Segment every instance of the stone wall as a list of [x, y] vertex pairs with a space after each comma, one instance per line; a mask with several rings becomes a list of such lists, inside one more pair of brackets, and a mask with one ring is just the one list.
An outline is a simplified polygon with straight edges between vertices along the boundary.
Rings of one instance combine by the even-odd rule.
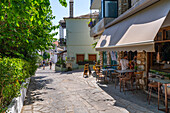
[[138, 52], [137, 55], [137, 61], [138, 69], [140, 70], [144, 70], [145, 72], [146, 68], [146, 52]]
[[110, 53], [111, 52], [107, 51], [107, 65], [111, 65], [111, 58]]
[[103, 52], [101, 51], [99, 52], [100, 56], [100, 65], [103, 65]]
[[128, 10], [129, 6], [128, 1], [130, 0], [119, 0], [118, 4], [119, 2], [118, 6], [119, 4], [118, 14], [119, 16], [124, 13], [124, 12]]
[[[118, 13], [119, 16], [129, 9], [129, 0], [118, 0], [119, 4], [117, 5], [119, 6]], [[140, 1], [141, 0], [131, 0], [131, 7], [133, 7], [136, 3]]]

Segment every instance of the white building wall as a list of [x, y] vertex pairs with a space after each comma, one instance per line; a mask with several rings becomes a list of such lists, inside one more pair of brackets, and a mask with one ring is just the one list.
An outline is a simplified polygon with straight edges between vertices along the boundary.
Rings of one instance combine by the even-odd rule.
[[90, 28], [88, 26], [89, 19], [66, 19], [66, 31], [67, 47], [67, 57], [75, 57], [74, 63], [76, 63], [76, 54], [85, 54], [85, 59], [89, 60], [88, 59], [88, 54], [96, 54], [97, 56], [97, 60], [99, 59], [99, 55], [97, 51], [96, 52], [94, 48], [92, 48], [92, 44], [95, 43], [95, 42], [91, 36], [90, 38]]

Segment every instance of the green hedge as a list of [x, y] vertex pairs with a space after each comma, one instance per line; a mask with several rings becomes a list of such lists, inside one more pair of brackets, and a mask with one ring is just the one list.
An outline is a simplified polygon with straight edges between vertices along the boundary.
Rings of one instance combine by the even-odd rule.
[[2, 58], [4, 59], [0, 59], [0, 113], [5, 111], [6, 110], [8, 105], [9, 105], [13, 98], [19, 96], [20, 92], [20, 89], [23, 82], [25, 82], [26, 78], [31, 77], [29, 76], [34, 75], [37, 68], [37, 67], [34, 62], [31, 63], [21, 59], [15, 58]]

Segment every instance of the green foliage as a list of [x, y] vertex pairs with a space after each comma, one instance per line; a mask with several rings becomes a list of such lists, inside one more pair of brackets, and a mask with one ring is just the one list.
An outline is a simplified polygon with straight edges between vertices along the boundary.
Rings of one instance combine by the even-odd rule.
[[[43, 51], [51, 46], [54, 39], [53, 37], [59, 33], [50, 33], [57, 28], [58, 28], [58, 26], [54, 26], [53, 27], [51, 19], [52, 20], [56, 18], [52, 15], [52, 12], [49, 0], [1, 0], [0, 3], [0, 27], [1, 25], [0, 34], [0, 52], [3, 58], [5, 56], [10, 56], [19, 58], [23, 58], [27, 56], [27, 55], [31, 55], [39, 50]], [[62, 5], [66, 7], [67, 5], [66, 0], [59, 0], [59, 1]]]
[[95, 48], [97, 44], [97, 42], [96, 42], [92, 44], [93, 47], [91, 48]]
[[67, 7], [67, 5], [66, 0], [59, 0], [59, 2], [60, 2], [62, 6]]
[[[18, 96], [21, 85], [25, 80], [27, 78], [35, 74], [37, 67], [36, 63], [43, 59], [37, 56], [37, 52], [47, 50], [52, 44], [52, 42], [56, 39], [52, 38], [59, 33], [50, 33], [54, 30], [60, 26], [52, 26], [52, 20], [56, 18], [53, 16], [49, 0], [0, 0], [0, 56], [0, 113], [4, 112], [6, 108], [13, 98]], [[59, 0], [62, 6], [66, 7], [67, 5], [66, 0]], [[46, 56], [49, 58], [49, 55]]]
[[50, 54], [46, 52], [44, 52], [43, 56], [43, 60], [44, 58], [45, 60], [50, 58]]
[[43, 56], [39, 55], [38, 57], [37, 55], [37, 63], [41, 63], [43, 60]]
[[33, 74], [35, 73], [37, 67], [34, 65], [30, 65], [32, 64], [24, 60], [16, 58], [2, 58], [4, 59], [0, 59], [0, 92], [0, 112], [1, 112], [5, 111], [13, 98], [18, 96], [20, 93], [20, 89], [23, 82], [25, 82], [25, 79], [29, 77]]
[[58, 61], [57, 60], [56, 65], [65, 65], [66, 61], [64, 60], [59, 56]]

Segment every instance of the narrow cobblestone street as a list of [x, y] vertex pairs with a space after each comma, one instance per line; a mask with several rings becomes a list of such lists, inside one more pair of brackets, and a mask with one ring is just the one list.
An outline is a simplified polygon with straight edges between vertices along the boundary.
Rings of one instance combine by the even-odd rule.
[[96, 79], [92, 76], [88, 78], [83, 78], [82, 73], [82, 71], [76, 71], [64, 73], [55, 73], [54, 70], [49, 70], [49, 68], [46, 68], [46, 70], [38, 69], [35, 76], [33, 77], [32, 77], [25, 102], [25, 104], [23, 108], [22, 113], [129, 113], [127, 112], [136, 113], [147, 113], [152, 112], [145, 108], [120, 98], [116, 96], [116, 100], [108, 94], [96, 84]]

